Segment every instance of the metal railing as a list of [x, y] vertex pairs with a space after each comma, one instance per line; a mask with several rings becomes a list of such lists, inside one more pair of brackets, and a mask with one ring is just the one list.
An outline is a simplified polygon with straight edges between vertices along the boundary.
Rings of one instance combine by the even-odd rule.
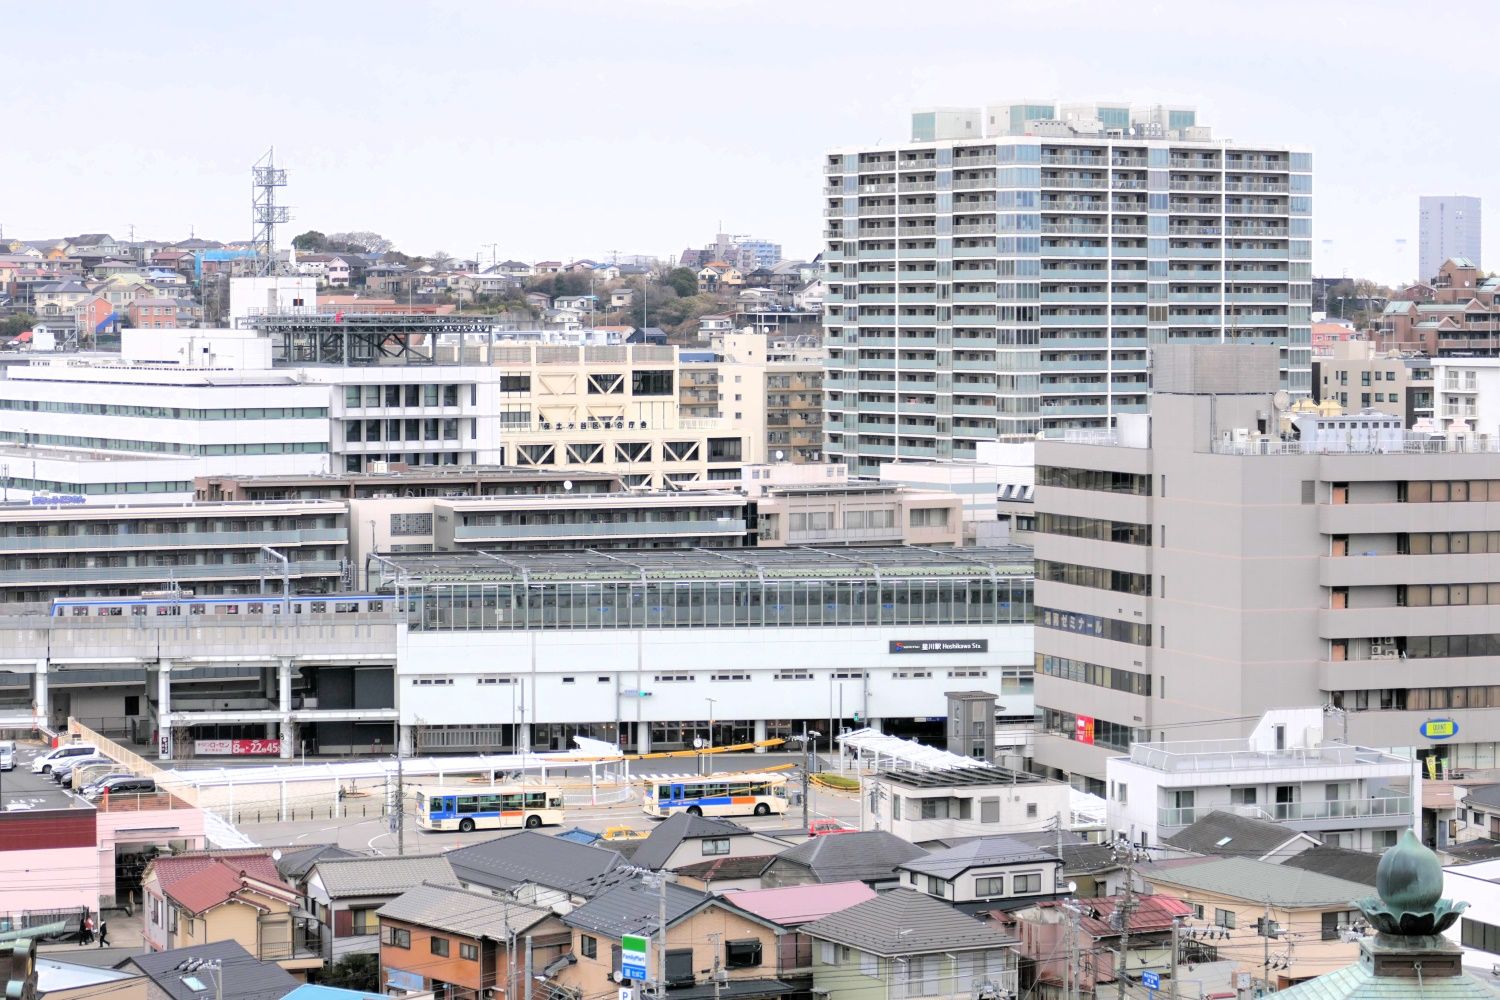
[[1372, 748], [1342, 744], [1331, 744], [1317, 747], [1268, 750], [1251, 747], [1246, 740], [1183, 741], [1164, 744], [1138, 743], [1131, 746], [1130, 758], [1135, 763], [1161, 771], [1189, 772], [1287, 767], [1345, 766], [1367, 764], [1386, 764], [1410, 766], [1405, 760]]

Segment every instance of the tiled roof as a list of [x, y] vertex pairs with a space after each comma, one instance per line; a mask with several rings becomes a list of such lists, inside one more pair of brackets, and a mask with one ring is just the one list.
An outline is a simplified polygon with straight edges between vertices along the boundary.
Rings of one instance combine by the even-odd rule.
[[881, 955], [903, 955], [1006, 947], [1015, 940], [988, 923], [979, 921], [928, 895], [903, 888], [899, 888], [799, 927], [800, 932], [817, 939], [830, 941], [863, 951]]
[[821, 918], [875, 898], [876, 892], [862, 881], [843, 882], [793, 886], [737, 892], [731, 897], [736, 906], [781, 926], [794, 926]]
[[522, 832], [449, 852], [446, 857], [459, 881], [506, 889], [525, 883], [532, 883], [563, 890], [587, 893], [597, 879], [621, 863], [620, 853], [607, 848], [579, 844], [572, 841], [530, 831]]
[[1142, 869], [1143, 878], [1150, 883], [1217, 893], [1225, 896], [1283, 907], [1345, 906], [1370, 894], [1368, 885], [1287, 866], [1244, 858], [1218, 858], [1180, 867]]
[[813, 838], [781, 854], [777, 862], [789, 862], [808, 869], [819, 882], [840, 882], [850, 880], [875, 881], [892, 879], [897, 866], [928, 853], [921, 848], [885, 831], [866, 831]]
[[317, 875], [330, 897], [339, 898], [397, 895], [425, 882], [454, 882], [454, 875], [446, 855], [418, 855], [414, 856], [385, 856], [366, 858], [321, 860], [310, 870]]
[[915, 858], [899, 866], [904, 869], [947, 879], [951, 879], [974, 867], [1007, 864], [1019, 864], [1035, 862], [1052, 862], [1060, 860], [1054, 852], [1029, 845], [1008, 837], [994, 836], [981, 838]]
[[321, 844], [292, 850], [283, 850], [280, 858], [275, 861], [276, 867], [284, 878], [296, 879], [306, 874], [317, 861], [362, 857], [358, 852], [348, 850], [332, 844]]
[[677, 867], [673, 871], [680, 875], [707, 882], [760, 877], [777, 855], [758, 855], [756, 856], [715, 858]]
[[[617, 882], [562, 918], [566, 924], [616, 938], [627, 933], [649, 935], [658, 931], [660, 906], [659, 889], [646, 885], [639, 877]], [[668, 928], [684, 917], [719, 897], [673, 883], [666, 883], [666, 920]]]
[[[184, 948], [133, 956], [117, 964], [118, 969], [139, 969], [172, 1000], [206, 1000], [217, 997], [221, 1000], [281, 1000], [299, 985], [298, 980], [272, 962], [262, 962], [254, 958], [236, 941], [226, 940]], [[187, 960], [216, 960], [222, 964], [216, 980], [213, 973], [201, 969], [194, 973], [176, 968]]]
[[295, 891], [282, 879], [268, 851], [195, 853], [159, 857], [153, 860], [151, 868], [164, 895], [194, 914], [200, 914], [237, 896], [246, 888], [247, 879], [265, 883], [263, 891], [295, 901]]
[[485, 937], [503, 941], [511, 933], [521, 933], [547, 919], [551, 911], [526, 906], [509, 900], [445, 885], [425, 884], [412, 889], [377, 909], [377, 915], [421, 926], [475, 938]]
[[751, 833], [747, 828], [725, 820], [697, 816], [682, 812], [670, 816], [655, 827], [647, 838], [636, 850], [632, 857], [633, 864], [655, 870], [661, 868], [684, 841], [747, 835]]
[[1379, 854], [1329, 846], [1321, 845], [1284, 859], [1281, 863], [1285, 866], [1318, 873], [1373, 887], [1376, 880], [1376, 871], [1381, 858]]
[[1222, 852], [1245, 856], [1263, 856], [1292, 841], [1305, 836], [1294, 830], [1274, 823], [1219, 810], [1214, 810], [1173, 836], [1162, 839], [1164, 844], [1186, 851], [1206, 855]]

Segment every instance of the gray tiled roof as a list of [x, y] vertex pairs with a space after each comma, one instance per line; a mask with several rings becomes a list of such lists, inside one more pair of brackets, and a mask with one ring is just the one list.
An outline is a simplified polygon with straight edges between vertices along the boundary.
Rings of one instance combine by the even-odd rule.
[[445, 855], [416, 855], [412, 856], [384, 856], [368, 858], [323, 860], [315, 863], [311, 871], [316, 873], [331, 898], [353, 898], [399, 894], [425, 882], [454, 882], [454, 874]]
[[862, 832], [815, 837], [781, 854], [778, 861], [790, 862], [809, 869], [818, 882], [832, 882], [853, 880], [874, 881], [891, 878], [897, 866], [928, 853], [921, 848], [886, 831], [866, 831]]
[[673, 853], [684, 841], [689, 840], [746, 835], [752, 833], [747, 828], [728, 821], [691, 815], [685, 812], [675, 814], [658, 824], [645, 841], [638, 845], [632, 857], [632, 864], [654, 870], [658, 870], [667, 863]]
[[1359, 883], [1371, 887], [1375, 886], [1376, 872], [1382, 855], [1348, 849], [1321, 845], [1297, 854], [1280, 862], [1284, 866], [1318, 873]]
[[551, 888], [591, 895], [594, 882], [622, 862], [618, 852], [530, 831], [525, 831], [450, 852], [445, 856], [460, 881], [496, 888], [509, 889], [524, 883], [533, 883]]
[[1195, 889], [1283, 907], [1352, 906], [1352, 901], [1369, 896], [1371, 887], [1364, 884], [1274, 863], [1239, 857], [1207, 859], [1199, 863], [1172, 867], [1145, 866], [1140, 869], [1142, 876], [1148, 883]]
[[485, 937], [503, 941], [510, 933], [521, 933], [550, 917], [550, 911], [526, 906], [504, 898], [497, 898], [452, 886], [424, 884], [410, 890], [379, 908], [378, 915], [421, 926], [476, 938]]
[[899, 888], [880, 894], [875, 898], [801, 926], [797, 929], [812, 938], [830, 941], [863, 951], [881, 955], [912, 954], [1005, 947], [1014, 942], [1013, 938], [987, 923], [977, 920], [930, 896], [909, 889]]
[[[207, 996], [214, 996], [215, 984], [214, 974], [202, 969], [195, 974], [177, 970], [175, 966], [189, 959], [218, 960], [223, 964], [219, 974], [223, 1000], [280, 1000], [299, 985], [299, 981], [273, 962], [260, 962], [235, 941], [227, 940], [174, 950], [136, 955], [117, 964], [118, 969], [138, 969], [172, 1000], [203, 1000]], [[183, 981], [184, 976], [195, 976], [208, 990], [196, 989]]]
[[915, 858], [899, 866], [904, 869], [945, 879], [951, 879], [974, 867], [1004, 864], [1018, 864], [1034, 862], [1055, 862], [1060, 860], [1053, 851], [1037, 848], [1008, 837], [997, 836], [981, 838]]
[[[614, 938], [627, 934], [652, 934], [658, 930], [660, 907], [659, 889], [646, 885], [639, 877], [616, 883], [562, 918], [566, 924]], [[669, 928], [679, 920], [715, 899], [714, 895], [668, 882], [666, 886], [667, 924]]]
[[301, 879], [318, 861], [363, 857], [359, 852], [348, 850], [332, 844], [322, 844], [291, 850], [284, 850], [275, 864], [281, 875], [289, 880]]
[[1262, 856], [1301, 836], [1298, 831], [1270, 822], [1215, 809], [1177, 834], [1163, 839], [1164, 844], [1194, 853], [1208, 855], [1219, 853], [1231, 853], [1241, 856]]

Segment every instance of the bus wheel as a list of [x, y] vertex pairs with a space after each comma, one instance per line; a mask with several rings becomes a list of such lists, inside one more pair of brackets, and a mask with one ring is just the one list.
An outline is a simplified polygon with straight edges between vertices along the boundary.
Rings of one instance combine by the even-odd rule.
[[697, 806], [691, 806], [686, 809], [687, 814], [695, 816], [701, 816], [702, 812], [701, 808]]
[[539, 828], [542, 824], [541, 816], [533, 814], [526, 817], [525, 823], [525, 827], [529, 829]]
[[769, 805], [763, 802], [757, 804], [754, 809], [754, 815], [761, 816], [769, 815], [771, 811]]
[[468, 818], [460, 820], [458, 830], [465, 833], [472, 832], [475, 828], [475, 824], [473, 820]]

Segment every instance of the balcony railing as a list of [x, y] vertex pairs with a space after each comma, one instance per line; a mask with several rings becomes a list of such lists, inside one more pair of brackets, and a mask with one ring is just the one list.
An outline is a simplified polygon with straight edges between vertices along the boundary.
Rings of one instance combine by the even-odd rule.
[[1267, 750], [1252, 748], [1246, 740], [1226, 739], [1225, 740], [1177, 741], [1166, 743], [1137, 743], [1131, 746], [1130, 758], [1133, 762], [1160, 771], [1193, 772], [1272, 768], [1345, 766], [1365, 764], [1407, 764], [1404, 760], [1377, 749], [1345, 744], [1330, 744], [1318, 747]]

